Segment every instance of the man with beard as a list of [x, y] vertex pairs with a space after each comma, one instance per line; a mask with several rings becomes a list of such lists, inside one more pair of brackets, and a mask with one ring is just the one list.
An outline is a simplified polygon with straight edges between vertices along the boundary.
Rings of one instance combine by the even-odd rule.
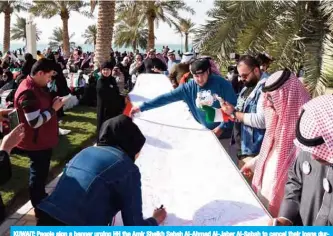
[[245, 86], [240, 93], [237, 102], [237, 106], [235, 107], [228, 103], [226, 103], [222, 106], [222, 110], [229, 115], [234, 114], [237, 122], [235, 124], [232, 139], [232, 144], [237, 144], [233, 149], [239, 160], [239, 167], [241, 168], [245, 162], [255, 156], [259, 153], [265, 132], [265, 124], [263, 108], [263, 104], [262, 89], [268, 76], [266, 73], [261, 71], [259, 62], [254, 57], [247, 55], [240, 57], [237, 66], [237, 68], [239, 75]]
[[108, 61], [102, 64], [101, 69], [101, 78], [97, 82], [96, 88], [97, 90], [97, 134], [99, 134], [100, 128], [104, 121], [114, 117], [122, 113], [123, 106], [123, 102], [115, 78], [111, 75], [113, 67], [112, 63]]

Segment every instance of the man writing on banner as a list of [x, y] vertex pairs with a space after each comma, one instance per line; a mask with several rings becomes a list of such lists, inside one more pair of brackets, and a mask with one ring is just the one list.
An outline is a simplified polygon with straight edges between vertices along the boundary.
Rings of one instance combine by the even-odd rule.
[[194, 80], [180, 86], [169, 93], [164, 94], [144, 103], [140, 106], [134, 106], [129, 114], [132, 116], [136, 113], [145, 111], [163, 106], [175, 102], [183, 100], [188, 106], [192, 114], [196, 120], [207, 128], [213, 131], [227, 151], [229, 148], [230, 140], [233, 124], [231, 121], [221, 122], [215, 122], [211, 123], [206, 120], [206, 115], [205, 113], [198, 104], [198, 100], [210, 101], [210, 105], [216, 108], [220, 108], [220, 104], [216, 97], [220, 97], [231, 104], [236, 105], [236, 96], [230, 82], [217, 75], [211, 73], [209, 60], [204, 58], [202, 59], [197, 59], [190, 64], [190, 72], [193, 74]]

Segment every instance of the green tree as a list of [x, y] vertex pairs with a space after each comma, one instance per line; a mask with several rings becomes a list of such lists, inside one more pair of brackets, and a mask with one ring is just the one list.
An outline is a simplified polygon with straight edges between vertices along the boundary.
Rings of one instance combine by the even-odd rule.
[[117, 10], [121, 16], [127, 16], [137, 14], [139, 18], [143, 17], [147, 21], [148, 27], [148, 49], [153, 49], [155, 46], [155, 36], [154, 29], [161, 21], [167, 23], [170, 27], [175, 26], [178, 30], [179, 28], [177, 21], [181, 19], [179, 12], [179, 10], [185, 11], [194, 14], [194, 10], [186, 4], [183, 0], [177, 1], [159, 1], [155, 0], [149, 1], [135, 1], [131, 0], [133, 1], [128, 1], [122, 4], [120, 4], [119, 11]]
[[[63, 31], [61, 27], [57, 27], [53, 29], [52, 36], [48, 38], [50, 39], [49, 45], [52, 49], [53, 48], [63, 47], [64, 42], [63, 37]], [[70, 47], [73, 48], [75, 47], [75, 42], [70, 42]], [[76, 34], [74, 33], [73, 33], [69, 36], [69, 40]]]
[[333, 43], [332, 39], [333, 35], [333, 4], [329, 1], [256, 1], [247, 2], [215, 1], [214, 8], [209, 11], [208, 15], [211, 19], [198, 30], [194, 42], [194, 46], [204, 52], [216, 56], [219, 60], [221, 65], [228, 63], [228, 55], [232, 52], [255, 54], [264, 50], [269, 52], [276, 60], [272, 67], [273, 70], [286, 67], [296, 72], [303, 64], [305, 69], [305, 77], [304, 82], [307, 87], [314, 97], [323, 93], [325, 88], [333, 78]]
[[88, 4], [83, 1], [68, 1], [56, 0], [54, 1], [33, 1], [34, 3], [32, 7], [30, 8], [30, 12], [36, 16], [40, 16], [44, 18], [50, 18], [59, 15], [62, 21], [63, 43], [63, 48], [65, 56], [69, 57], [70, 51], [69, 33], [68, 28], [68, 21], [70, 17], [70, 12], [74, 11], [78, 12], [87, 16], [91, 16], [91, 14], [87, 12], [80, 10]]
[[95, 48], [97, 37], [97, 29], [96, 25], [91, 25], [89, 26], [88, 26], [84, 33], [83, 35], [82, 33], [82, 37], [86, 39], [84, 43], [87, 44], [93, 44], [94, 48]]
[[143, 17], [141, 17], [137, 14], [134, 14], [129, 17], [129, 15], [122, 19], [117, 19], [117, 26], [115, 32], [115, 40], [114, 42], [115, 46], [120, 47], [132, 47], [134, 51], [139, 48], [145, 49], [147, 48], [148, 38], [148, 30], [146, 22], [145, 22]]
[[[26, 18], [20, 17], [17, 14], [16, 17], [16, 22], [13, 26], [11, 30], [11, 39], [14, 40], [22, 40], [26, 42]], [[41, 31], [36, 28], [36, 40], [39, 41], [40, 39]]]
[[180, 19], [179, 22], [179, 29], [178, 27], [177, 32], [181, 34], [182, 36], [184, 33], [185, 37], [185, 51], [187, 52], [189, 51], [188, 44], [188, 38], [189, 34], [194, 33], [195, 33], [195, 29], [194, 28], [195, 24], [189, 18], [187, 19]]
[[10, 1], [0, 1], [0, 12], [4, 13], [4, 27], [3, 46], [3, 50], [4, 52], [9, 51], [10, 47], [10, 36], [11, 14], [15, 11], [19, 12], [22, 11], [22, 10], [25, 11], [29, 8], [30, 5], [21, 1], [17, 1], [14, 0]]

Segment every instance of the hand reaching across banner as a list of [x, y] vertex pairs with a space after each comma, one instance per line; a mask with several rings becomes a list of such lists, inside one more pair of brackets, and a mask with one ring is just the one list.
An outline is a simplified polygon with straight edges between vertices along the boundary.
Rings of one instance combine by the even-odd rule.
[[140, 112], [140, 107], [136, 106], [133, 106], [129, 114], [129, 115], [132, 119], [134, 115]]

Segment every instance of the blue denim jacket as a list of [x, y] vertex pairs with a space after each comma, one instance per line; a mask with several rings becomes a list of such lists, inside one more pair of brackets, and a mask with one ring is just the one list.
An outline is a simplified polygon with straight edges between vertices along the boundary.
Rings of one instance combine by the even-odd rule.
[[99, 146], [97, 147], [89, 147], [83, 150], [74, 157], [68, 164], [54, 191], [51, 195], [41, 202], [38, 208], [49, 214], [52, 217], [68, 225], [81, 226], [97, 226], [108, 225], [117, 212], [121, 211], [124, 225], [130, 226], [153, 225], [158, 225], [154, 218], [143, 219], [142, 210], [141, 181], [141, 176], [138, 168], [128, 156], [121, 151], [115, 148], [106, 146]]
[[[241, 126], [241, 149], [242, 155], [257, 155], [260, 151], [265, 132], [265, 129], [260, 129], [251, 127], [246, 125], [242, 123]], [[266, 80], [270, 75], [266, 73], [263, 73], [260, 80], [254, 89], [251, 93], [247, 98], [242, 109], [242, 113], [257, 113], [257, 107], [259, 98], [262, 93], [262, 89], [264, 86]], [[239, 98], [240, 100], [244, 93], [247, 88], [246, 87], [240, 92]]]

